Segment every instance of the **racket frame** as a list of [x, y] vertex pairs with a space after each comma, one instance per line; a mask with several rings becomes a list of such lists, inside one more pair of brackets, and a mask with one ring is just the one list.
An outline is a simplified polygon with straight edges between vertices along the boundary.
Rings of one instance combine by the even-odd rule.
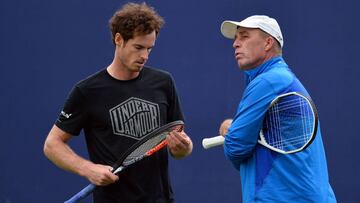
[[[297, 92], [288, 92], [290, 93], [285, 93], [278, 96], [274, 99], [272, 101], [269, 105], [268, 110], [281, 98], [287, 96], [292, 95], [296, 95], [301, 97], [304, 98], [311, 107], [312, 114], [314, 115], [313, 124], [313, 130], [310, 139], [301, 147], [294, 150], [287, 151], [276, 148], [267, 143], [262, 129], [260, 130], [259, 135], [258, 143], [276, 152], [283, 154], [290, 154], [298, 152], [303, 150], [307, 148], [313, 141], [315, 139], [318, 127], [318, 114], [315, 105], [311, 99]], [[215, 137], [205, 138], [202, 140], [202, 144], [204, 149], [208, 149], [216, 146], [223, 145], [224, 141], [225, 140], [223, 136], [220, 135]]]
[[[125, 152], [122, 155], [115, 163], [113, 166], [113, 168], [112, 172], [115, 174], [119, 172], [125, 168], [126, 167], [148, 156], [166, 146], [167, 144], [166, 140], [162, 141], [158, 145], [151, 149], [146, 153], [139, 157], [136, 157], [135, 160], [131, 161], [125, 166], [122, 165], [125, 159], [140, 146], [152, 138], [166, 132], [170, 132], [171, 131], [173, 127], [181, 125], [182, 127], [185, 123], [181, 120], [177, 120], [172, 122], [171, 122], [164, 125], [158, 128], [144, 137], [133, 145]], [[119, 170], [116, 170], [121, 167], [123, 167]], [[151, 154], [148, 152], [153, 151]]]
[[[125, 159], [136, 149], [144, 143], [150, 139], [163, 133], [170, 132], [176, 126], [181, 126], [180, 130], [184, 129], [183, 128], [184, 122], [181, 120], [178, 120], [171, 122], [164, 125], [158, 128], [152, 132], [145, 136], [145, 137], [138, 141], [127, 150], [122, 155], [116, 162], [113, 167], [112, 173], [117, 174], [128, 166], [141, 160], [146, 157], [151, 155], [158, 151], [167, 145], [167, 143], [166, 136], [161, 142], [151, 149], [150, 149], [144, 154], [138, 157], [136, 157], [125, 166], [122, 164]], [[73, 203], [78, 202], [90, 195], [97, 186], [93, 184], [89, 184], [79, 192], [74, 195], [68, 200], [63, 203]]]
[[315, 105], [311, 99], [297, 92], [291, 92], [283, 94], [282, 94], [273, 99], [268, 108], [268, 110], [277, 103], [278, 100], [284, 97], [291, 95], [296, 95], [306, 100], [309, 105], [310, 103], [312, 114], [313, 116], [314, 114], [313, 125], [313, 130], [310, 137], [306, 143], [301, 147], [293, 150], [287, 151], [271, 146], [266, 140], [263, 131], [263, 129], [260, 130], [258, 143], [272, 150], [282, 154], [290, 154], [295, 153], [301, 151], [305, 149], [312, 143], [316, 136], [318, 125], [318, 114]]

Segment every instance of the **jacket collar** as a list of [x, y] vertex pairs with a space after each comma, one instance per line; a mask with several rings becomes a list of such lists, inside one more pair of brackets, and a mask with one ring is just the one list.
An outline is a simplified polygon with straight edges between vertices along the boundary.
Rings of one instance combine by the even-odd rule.
[[246, 85], [247, 84], [248, 84], [255, 78], [260, 74], [269, 70], [270, 69], [272, 69], [274, 64], [283, 64], [287, 66], [282, 56], [277, 56], [270, 59], [264, 63], [257, 67], [250, 70], [243, 71], [245, 72]]

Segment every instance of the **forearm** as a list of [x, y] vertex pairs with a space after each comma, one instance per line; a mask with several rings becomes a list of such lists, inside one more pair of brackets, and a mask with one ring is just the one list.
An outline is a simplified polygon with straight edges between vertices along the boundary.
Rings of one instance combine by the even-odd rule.
[[87, 168], [87, 165], [92, 164], [91, 162], [81, 157], [74, 152], [66, 143], [59, 141], [52, 141], [50, 142], [46, 141], [44, 147], [44, 153], [48, 159], [54, 163], [58, 167], [81, 176], [85, 176], [86, 172], [83, 170]]
[[112, 173], [112, 167], [110, 166], [92, 163], [92, 162], [81, 157], [74, 152], [67, 143], [72, 137], [71, 135], [61, 130], [61, 129], [54, 125], [45, 141], [44, 148], [44, 153], [48, 159], [52, 161], [58, 167], [73, 173], [77, 174], [86, 178], [92, 183], [96, 185], [107, 185], [113, 183], [118, 180], [118, 176]]

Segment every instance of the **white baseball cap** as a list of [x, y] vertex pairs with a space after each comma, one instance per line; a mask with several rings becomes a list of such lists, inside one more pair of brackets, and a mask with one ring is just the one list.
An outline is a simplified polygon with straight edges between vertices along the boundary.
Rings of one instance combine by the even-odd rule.
[[280, 43], [281, 47], [283, 47], [284, 42], [280, 28], [280, 27], [275, 19], [264, 15], [253, 15], [239, 22], [226, 20], [221, 25], [221, 33], [227, 38], [234, 39], [238, 27], [253, 28], [258, 28], [267, 33], [273, 37]]

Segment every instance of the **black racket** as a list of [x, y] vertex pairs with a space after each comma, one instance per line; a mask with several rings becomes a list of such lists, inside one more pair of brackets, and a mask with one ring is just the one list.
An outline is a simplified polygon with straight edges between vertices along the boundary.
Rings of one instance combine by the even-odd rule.
[[[297, 92], [292, 92], [283, 94], [275, 98], [270, 104], [263, 121], [263, 125], [259, 135], [258, 143], [274, 151], [284, 154], [289, 154], [298, 152], [303, 150], [311, 144], [316, 135], [318, 123], [318, 116], [316, 108], [311, 99]], [[224, 144], [224, 136], [217, 136], [210, 138], [204, 138], [202, 144], [205, 149]]]
[[[129, 166], [141, 160], [146, 157], [150, 156], [164, 147], [167, 146], [167, 142], [166, 138], [169, 133], [174, 130], [178, 130], [179, 132], [183, 128], [184, 122], [180, 120], [177, 120], [162, 126], [154, 131], [150, 133], [137, 142], [126, 151], [116, 162], [113, 167], [113, 173], [117, 174]], [[76, 194], [64, 203], [71, 203], [78, 202], [86, 197], [91, 194], [96, 187], [97, 186], [93, 184], [89, 184], [89, 185]]]

